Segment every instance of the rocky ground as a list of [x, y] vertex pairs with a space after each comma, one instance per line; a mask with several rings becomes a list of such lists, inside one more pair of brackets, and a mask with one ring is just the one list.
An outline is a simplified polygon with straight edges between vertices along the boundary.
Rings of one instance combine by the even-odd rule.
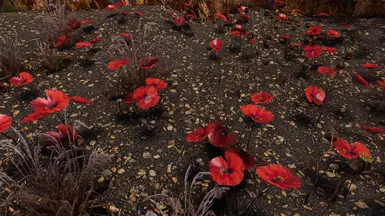
[[[298, 190], [284, 192], [277, 188], [270, 188], [249, 210], [248, 215], [321, 215], [327, 202], [324, 196], [329, 196], [342, 178], [339, 170], [345, 161], [335, 150], [320, 165], [322, 179], [318, 192], [311, 196], [307, 205], [303, 205], [305, 199], [312, 189], [315, 178], [315, 169], [318, 158], [330, 148], [330, 134], [352, 141], [362, 141], [375, 153], [384, 143], [383, 135], [371, 135], [359, 128], [355, 124], [385, 126], [383, 106], [376, 110], [376, 105], [385, 92], [375, 81], [385, 77], [385, 30], [384, 19], [362, 19], [289, 17], [289, 22], [280, 22], [266, 15], [264, 9], [256, 8], [249, 12], [250, 20], [244, 27], [254, 32], [258, 41], [249, 58], [245, 58], [244, 54], [232, 54], [227, 48], [233, 40], [231, 35], [214, 33], [214, 24], [191, 24], [194, 34], [191, 38], [173, 30], [164, 22], [166, 13], [159, 7], [145, 6], [137, 9], [144, 13], [142, 20], [143, 28], [138, 29], [138, 19], [131, 16], [126, 24], [118, 24], [115, 18], [106, 18], [112, 11], [97, 10], [74, 12], [71, 16], [80, 20], [93, 19], [104, 39], [97, 45], [107, 49], [114, 41], [113, 37], [122, 32], [130, 32], [141, 37], [139, 57], [143, 58], [155, 53], [161, 60], [154, 74], [169, 83], [169, 88], [160, 93], [162, 98], [159, 107], [149, 112], [141, 112], [114, 99], [118, 93], [115, 87], [119, 73], [105, 69], [109, 59], [97, 54], [93, 58], [98, 62], [86, 69], [78, 64], [88, 53], [74, 49], [60, 51], [61, 56], [72, 60], [67, 67], [56, 73], [48, 74], [41, 69], [36, 42], [45, 36], [36, 18], [40, 14], [33, 12], [0, 14], [0, 36], [10, 36], [18, 46], [26, 69], [36, 77], [36, 84], [41, 93], [46, 89], [57, 88], [71, 95], [79, 95], [95, 100], [93, 105], [70, 105], [70, 120], [79, 120], [98, 129], [99, 134], [89, 143], [109, 154], [111, 160], [103, 174], [110, 182], [109, 189], [101, 195], [102, 202], [120, 210], [120, 215], [141, 215], [150, 207], [141, 202], [149, 195], [164, 192], [177, 195], [183, 192], [183, 180], [187, 167], [192, 164], [195, 170], [208, 171], [208, 161], [217, 154], [205, 143], [188, 143], [184, 140], [188, 132], [220, 118], [225, 125], [239, 134], [239, 146], [245, 147], [250, 131], [238, 106], [250, 104], [250, 94], [260, 91], [271, 92], [276, 98], [265, 107], [276, 115], [272, 123], [253, 130], [248, 152], [257, 158], [257, 165], [279, 163], [290, 168], [303, 179], [303, 186]], [[339, 197], [325, 215], [384, 215], [385, 208], [383, 154], [379, 154], [369, 172], [355, 177], [344, 197]], [[334, 29], [343, 34], [343, 40], [326, 44], [337, 48], [337, 54], [320, 57], [315, 63], [332, 67], [339, 66], [349, 50], [354, 51], [351, 59], [342, 62], [342, 68], [333, 79], [316, 72], [316, 67], [306, 68], [305, 64], [314, 64], [305, 59], [302, 50], [289, 54], [284, 51], [286, 46], [280, 40], [279, 35], [292, 35], [291, 41], [305, 43], [305, 30], [314, 23], [325, 29]], [[241, 215], [261, 185], [261, 181], [252, 169], [241, 185], [232, 189], [221, 203], [217, 203], [214, 208], [218, 215]], [[0, 113], [11, 115], [17, 122], [32, 111], [28, 104], [33, 98], [25, 96], [23, 88], [7, 88], [0, 96]], [[26, 134], [39, 131], [44, 133], [53, 130], [58, 122], [53, 116], [35, 123], [13, 125]], [[326, 104], [320, 107], [307, 102], [303, 90], [309, 85], [316, 85], [324, 88], [327, 94]], [[208, 60], [206, 47], [212, 39], [222, 39], [225, 45], [217, 61]], [[208, 179], [196, 185], [197, 200], [215, 184]], [[353, 71], [362, 74], [373, 88], [364, 87], [353, 78]], [[382, 65], [382, 69], [367, 70], [360, 64], [370, 62]], [[84, 35], [87, 40], [96, 38], [96, 34]], [[133, 8], [122, 8], [121, 11], [133, 12]], [[348, 28], [340, 26], [347, 23], [354, 24]]]

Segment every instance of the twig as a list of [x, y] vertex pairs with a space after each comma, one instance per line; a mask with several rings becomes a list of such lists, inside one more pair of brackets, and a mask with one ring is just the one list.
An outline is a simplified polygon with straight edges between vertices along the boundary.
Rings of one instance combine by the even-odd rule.
[[255, 198], [251, 201], [245, 211], [241, 216], [245, 216], [248, 211], [253, 204], [261, 195], [265, 194], [266, 190], [267, 192], [270, 187], [271, 186], [269, 186], [262, 191], [258, 191], [258, 193]]

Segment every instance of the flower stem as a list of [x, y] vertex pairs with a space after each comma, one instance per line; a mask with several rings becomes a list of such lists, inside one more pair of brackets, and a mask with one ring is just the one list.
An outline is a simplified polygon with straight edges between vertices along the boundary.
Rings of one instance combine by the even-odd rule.
[[13, 138], [9, 136], [4, 132], [3, 132], [0, 134], [7, 138], [12, 140], [16, 145], [17, 143], [17, 141]]
[[270, 187], [271, 186], [268, 186], [263, 190], [262, 191], [258, 190], [258, 193], [254, 199], [250, 202], [245, 211], [241, 216], [245, 216], [248, 211], [255, 201], [261, 196], [267, 192]]
[[251, 137], [254, 127], [252, 124], [250, 127], [250, 130], [247, 143], [246, 148], [246, 153], [248, 149], [249, 148], [249, 144], [251, 139]]

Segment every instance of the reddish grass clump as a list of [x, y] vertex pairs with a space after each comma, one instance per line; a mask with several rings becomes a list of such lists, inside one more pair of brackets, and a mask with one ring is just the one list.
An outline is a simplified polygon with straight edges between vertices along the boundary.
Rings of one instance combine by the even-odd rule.
[[278, 187], [284, 190], [295, 189], [297, 189], [301, 187], [302, 183], [301, 179], [297, 176], [292, 173], [289, 169], [281, 165], [275, 164], [270, 164], [265, 166], [261, 166], [256, 169], [256, 172], [259, 176], [261, 178], [265, 181], [270, 184]]
[[236, 154], [232, 152], [226, 151], [225, 154], [225, 159], [221, 156], [212, 159], [209, 164], [211, 177], [216, 183], [220, 185], [231, 186], [235, 186], [239, 184], [240, 184], [244, 177], [244, 172], [245, 166], [243, 163], [242, 159]]
[[26, 72], [22, 72], [17, 76], [15, 76], [10, 79], [9, 82], [13, 85], [17, 86], [26, 85], [32, 82], [33, 81], [33, 77], [30, 73]]
[[312, 103], [313, 102], [318, 105], [322, 105], [324, 102], [326, 95], [325, 91], [323, 89], [316, 86], [308, 86], [305, 91], [306, 99], [307, 97], [308, 101]]
[[12, 123], [12, 117], [9, 116], [4, 114], [0, 114], [0, 133], [2, 133], [6, 131], [11, 127]]

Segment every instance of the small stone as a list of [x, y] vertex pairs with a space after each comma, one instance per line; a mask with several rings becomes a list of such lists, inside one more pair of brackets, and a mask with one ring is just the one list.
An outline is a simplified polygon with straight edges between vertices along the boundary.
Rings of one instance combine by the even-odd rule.
[[143, 158], [146, 158], [147, 159], [152, 157], [152, 154], [149, 152], [143, 152]]
[[142, 169], [139, 169], [137, 174], [140, 176], [142, 176], [146, 175], [146, 170]]
[[336, 176], [336, 174], [331, 172], [326, 172], [326, 175], [331, 178], [337, 177]]
[[173, 126], [172, 125], [168, 125], [167, 128], [168, 132], [169, 131], [173, 130]]
[[121, 174], [125, 172], [125, 170], [123, 168], [118, 170], [118, 174]]
[[156, 176], [156, 172], [153, 170], [151, 170], [150, 169], [149, 174], [151, 177], [155, 177]]
[[92, 146], [96, 145], [97, 142], [95, 140], [91, 140], [90, 143], [91, 147]]
[[112, 174], [111, 170], [107, 169], [105, 169], [102, 173], [103, 176], [108, 176], [112, 175]]

